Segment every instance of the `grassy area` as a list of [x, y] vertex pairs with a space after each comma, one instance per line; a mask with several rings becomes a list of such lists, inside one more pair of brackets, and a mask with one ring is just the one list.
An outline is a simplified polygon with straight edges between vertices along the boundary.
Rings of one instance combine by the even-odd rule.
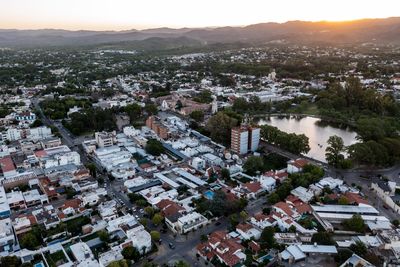
[[63, 251], [61, 250], [51, 254], [46, 254], [46, 256], [45, 256], [47, 261], [50, 266], [51, 267], [56, 267], [63, 264], [67, 262], [67, 259]]

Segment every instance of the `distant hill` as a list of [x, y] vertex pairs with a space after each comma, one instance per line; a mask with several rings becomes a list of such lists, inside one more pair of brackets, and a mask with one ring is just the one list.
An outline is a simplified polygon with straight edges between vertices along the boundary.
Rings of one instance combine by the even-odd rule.
[[140, 47], [146, 46], [146, 42], [137, 42], [149, 39], [149, 45], [157, 41], [156, 47], [162, 47], [163, 39], [168, 48], [174, 43], [174, 48], [180, 42], [184, 45], [198, 45], [203, 44], [240, 42], [245, 43], [262, 43], [280, 40], [288, 42], [303, 43], [321, 42], [330, 43], [355, 43], [364, 42], [393, 43], [400, 44], [400, 17], [382, 19], [368, 19], [344, 22], [318, 22], [292, 21], [284, 23], [263, 23], [240, 27], [198, 28], [185, 28], [179, 29], [161, 28], [142, 30], [112, 31], [72, 31], [55, 29], [33, 30], [16, 30], [8, 29], [0, 30], [0, 47], [37, 47], [60, 46], [78, 46], [108, 44], [124, 42], [132, 42]]

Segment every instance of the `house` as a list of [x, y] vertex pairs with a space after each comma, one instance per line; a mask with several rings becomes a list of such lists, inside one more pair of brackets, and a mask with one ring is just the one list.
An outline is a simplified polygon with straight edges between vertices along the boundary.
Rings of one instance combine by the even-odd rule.
[[362, 198], [359, 194], [351, 192], [346, 192], [346, 193], [342, 195], [348, 200], [349, 204], [354, 205], [358, 205], [363, 204], [368, 205], [369, 203], [366, 199]]
[[254, 227], [250, 224], [246, 223], [241, 223], [236, 226], [236, 230], [240, 235], [242, 239], [246, 240], [253, 239], [257, 240], [259, 239], [261, 235], [261, 231]]
[[267, 227], [273, 226], [273, 225], [275, 221], [271, 216], [263, 214], [262, 212], [255, 214], [254, 216], [250, 218], [250, 223], [257, 227], [261, 229], [263, 229]]
[[178, 213], [182, 213], [186, 210], [184, 208], [175, 202], [169, 199], [163, 199], [156, 204], [156, 206], [160, 211], [163, 216], [167, 216], [172, 215]]
[[240, 197], [244, 197], [248, 199], [254, 199], [260, 194], [266, 190], [262, 187], [260, 182], [246, 182], [248, 183], [240, 184], [238, 187], [234, 188], [234, 192], [240, 199]]
[[1, 173], [5, 179], [15, 176], [17, 173], [16, 168], [12, 159], [11, 156], [7, 156], [0, 159], [0, 165]]
[[289, 204], [281, 201], [273, 205], [272, 208], [275, 212], [295, 218], [299, 217], [299, 214], [295, 211], [292, 208]]
[[332, 255], [337, 254], [337, 250], [335, 246], [319, 245], [315, 244], [313, 245], [293, 244], [288, 247], [283, 251], [280, 254], [281, 259], [284, 261], [288, 261], [289, 263], [293, 263], [298, 261], [303, 260], [310, 255], [320, 254], [321, 255]]
[[68, 216], [72, 216], [79, 213], [84, 209], [81, 205], [82, 205], [82, 201], [78, 198], [74, 198], [76, 199], [70, 199], [65, 201], [61, 207], [59, 207], [59, 209], [64, 215]]
[[303, 201], [304, 202], [308, 203], [314, 197], [314, 193], [301, 186], [300, 186], [296, 188], [292, 190], [291, 189], [291, 194], [297, 197]]
[[138, 224], [132, 228], [126, 231], [126, 235], [128, 239], [128, 241], [121, 245], [121, 248], [128, 243], [130, 244], [138, 250], [141, 254], [145, 254], [151, 251], [152, 245], [151, 237], [150, 233], [146, 231], [143, 225]]
[[374, 267], [376, 266], [372, 264], [366, 260], [356, 254], [353, 254], [350, 258], [345, 261], [340, 267]]
[[7, 218], [6, 219], [0, 220], [0, 255], [4, 256], [8, 256], [10, 252], [14, 251], [14, 245], [16, 245], [16, 242], [13, 230], [11, 219]]
[[178, 219], [176, 223], [176, 229], [182, 234], [187, 233], [193, 230], [195, 230], [207, 224], [208, 223], [208, 219], [199, 213], [195, 212], [191, 212], [178, 218]]
[[309, 164], [309, 161], [305, 159], [300, 158], [295, 160], [290, 160], [287, 164], [287, 173], [291, 174], [295, 173], [302, 172], [304, 167]]
[[31, 112], [20, 112], [22, 113], [15, 114], [15, 120], [21, 123], [32, 124], [36, 119], [36, 114], [35, 114]]
[[91, 250], [87, 244], [87, 243], [83, 242], [79, 242], [70, 246], [70, 250], [75, 260], [75, 266], [80, 267], [99, 267], [101, 266], [97, 260], [95, 258]]
[[261, 185], [261, 187], [269, 192], [273, 191], [275, 189], [276, 185], [276, 179], [272, 178], [274, 177], [266, 176], [260, 176], [260, 178], [258, 180]]
[[288, 174], [286, 170], [284, 169], [285, 170], [273, 171], [269, 171], [264, 173], [261, 177], [268, 177], [272, 178], [281, 183], [282, 182], [286, 179], [288, 178]]
[[11, 209], [15, 210], [24, 209], [27, 207], [25, 201], [24, 197], [21, 191], [13, 191], [12, 189], [12, 191], [6, 194], [7, 198], [7, 201]]
[[26, 215], [28, 216], [23, 216], [15, 218], [13, 222], [12, 222], [15, 233], [17, 236], [24, 233], [29, 232], [32, 228], [33, 225], [36, 224], [36, 220], [34, 216], [32, 215]]
[[197, 251], [200, 256], [206, 260], [210, 261], [214, 259], [214, 258], [224, 264], [230, 267], [242, 264], [246, 259], [245, 248], [241, 245], [238, 239], [233, 238], [229, 236], [227, 232], [222, 231], [218, 231], [209, 235], [208, 242], [200, 243], [197, 247]]
[[331, 190], [336, 188], [342, 185], [343, 185], [344, 181], [340, 179], [336, 179], [331, 177], [326, 177], [322, 179], [316, 184], [316, 185], [322, 188], [326, 188], [325, 187], [332, 189]]
[[10, 207], [8, 203], [6, 194], [5, 190], [3, 186], [0, 186], [0, 218], [6, 218], [10, 216], [11, 214], [11, 212]]
[[114, 219], [118, 217], [118, 214], [116, 206], [117, 204], [115, 200], [109, 200], [111, 201], [103, 202], [98, 206], [98, 208], [99, 214], [102, 219], [106, 221], [109, 221]]

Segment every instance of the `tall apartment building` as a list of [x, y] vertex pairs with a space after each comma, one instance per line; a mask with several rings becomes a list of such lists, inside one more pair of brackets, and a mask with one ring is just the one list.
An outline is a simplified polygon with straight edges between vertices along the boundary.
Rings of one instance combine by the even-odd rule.
[[231, 149], [234, 153], [239, 154], [245, 154], [249, 151], [256, 151], [258, 147], [260, 138], [260, 128], [255, 128], [248, 126], [242, 126], [234, 128], [231, 131]]
[[155, 116], [151, 116], [147, 118], [146, 122], [146, 126], [154, 131], [160, 138], [164, 139], [168, 139], [169, 135], [169, 131], [168, 128], [163, 125], [157, 120]]

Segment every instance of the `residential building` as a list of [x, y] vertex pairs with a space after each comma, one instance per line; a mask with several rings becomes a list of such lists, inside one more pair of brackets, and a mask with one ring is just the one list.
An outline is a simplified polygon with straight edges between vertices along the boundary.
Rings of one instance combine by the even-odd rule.
[[116, 142], [116, 132], [114, 131], [112, 132], [96, 132], [95, 135], [95, 139], [98, 147], [102, 148], [107, 147], [113, 146]]
[[182, 234], [187, 233], [193, 230], [195, 230], [207, 224], [208, 223], [208, 219], [199, 213], [195, 212], [191, 212], [178, 218], [177, 223], [176, 221], [177, 230]]
[[16, 242], [11, 221], [11, 219], [7, 218], [6, 219], [0, 220], [0, 255], [4, 256], [8, 256], [10, 252], [14, 251], [14, 246]]
[[231, 237], [227, 233], [222, 231], [218, 231], [210, 234], [207, 242], [202, 243], [197, 246], [197, 250], [198, 254], [206, 260], [211, 261], [214, 257], [222, 263], [230, 267], [237, 266], [243, 263], [246, 259], [245, 248], [241, 245], [239, 240]]
[[245, 154], [249, 151], [256, 151], [259, 145], [260, 137], [260, 128], [256, 128], [248, 126], [242, 125], [243, 126], [233, 128], [231, 131], [231, 150], [235, 153], [240, 155]]

